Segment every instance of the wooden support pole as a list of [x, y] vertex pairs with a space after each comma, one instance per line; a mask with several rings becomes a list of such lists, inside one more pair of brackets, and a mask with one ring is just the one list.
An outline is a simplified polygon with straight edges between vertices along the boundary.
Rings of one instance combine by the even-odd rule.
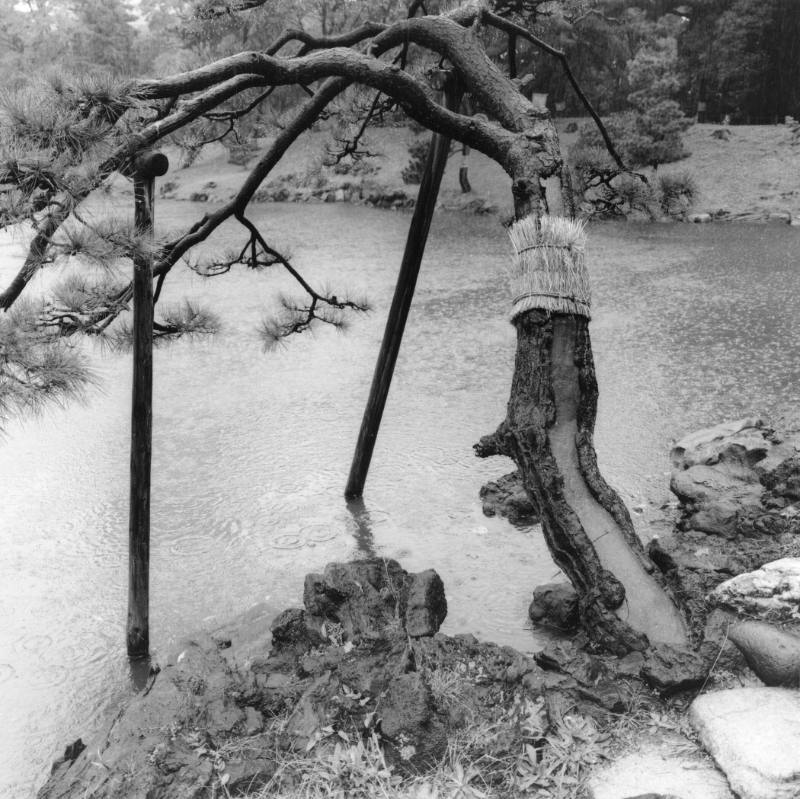
[[[408, 233], [407, 240], [396, 287], [374, 373], [368, 401], [365, 409], [344, 497], [351, 499], [362, 496], [365, 483], [410, 308], [436, 202], [450, 147], [450, 138], [435, 133], [432, 138], [418, 195]], [[449, 75], [444, 82], [445, 105], [450, 111], [458, 108], [462, 91], [453, 77]]]
[[511, 32], [508, 37], [508, 48], [507, 52], [508, 64], [509, 78], [513, 80], [518, 77], [517, 56], [517, 35]]
[[[149, 653], [149, 574], [152, 429], [152, 373], [153, 317], [152, 254], [145, 245], [133, 258], [133, 370], [130, 477], [129, 548], [129, 579], [127, 633], [126, 638], [128, 656], [133, 659], [147, 658]], [[146, 153], [136, 159], [134, 170], [135, 228], [146, 241], [153, 237], [153, 193], [155, 177], [167, 173], [168, 159], [162, 153]]]

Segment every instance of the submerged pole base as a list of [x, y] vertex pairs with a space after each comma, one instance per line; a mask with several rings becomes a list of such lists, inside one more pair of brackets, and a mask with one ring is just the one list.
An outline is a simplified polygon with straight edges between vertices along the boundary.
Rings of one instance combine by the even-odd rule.
[[127, 647], [127, 654], [130, 660], [139, 660], [149, 658], [149, 635], [147, 630], [137, 626], [133, 627], [128, 626], [126, 639]]

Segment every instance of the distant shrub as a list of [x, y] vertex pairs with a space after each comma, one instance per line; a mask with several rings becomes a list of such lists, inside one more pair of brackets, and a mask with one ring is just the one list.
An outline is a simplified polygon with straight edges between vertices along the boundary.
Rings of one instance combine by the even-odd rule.
[[356, 159], [346, 158], [341, 160], [332, 167], [334, 174], [343, 175], [361, 176], [374, 174], [379, 171], [379, 166], [373, 163], [366, 157]]
[[[611, 139], [626, 166], [633, 168], [648, 166], [656, 168], [661, 164], [673, 162], [688, 157], [689, 153], [684, 146], [681, 135], [692, 123], [682, 112], [675, 101], [664, 100], [641, 111], [627, 111], [611, 115], [603, 121]], [[595, 148], [605, 152], [605, 144], [596, 126], [592, 123], [582, 126], [575, 148]], [[608, 164], [614, 163], [606, 153]]]
[[429, 148], [429, 141], [425, 139], [421, 139], [412, 143], [409, 147], [410, 160], [406, 167], [403, 168], [401, 175], [403, 182], [407, 184], [419, 184], [423, 176]]
[[[654, 186], [637, 174], [621, 170], [610, 155], [596, 127], [592, 125], [583, 127], [575, 144], [568, 152], [568, 161], [576, 179], [575, 192], [583, 201], [583, 211], [587, 216], [608, 217], [642, 214], [654, 219], [661, 214], [677, 218], [683, 217], [697, 198], [697, 187], [693, 178], [686, 172], [658, 176]], [[687, 155], [679, 136], [674, 138], [674, 131], [660, 140], [648, 134], [643, 115], [637, 112], [631, 111], [610, 116], [605, 122], [608, 132], [626, 166], [632, 167], [653, 166]], [[683, 122], [678, 121], [677, 126], [683, 130]], [[656, 117], [647, 117], [647, 125]], [[664, 105], [660, 102], [653, 110]], [[672, 114], [661, 109], [667, 116]]]
[[655, 218], [654, 207], [657, 201], [656, 194], [652, 185], [644, 181], [640, 176], [628, 173], [624, 173], [617, 176], [610, 185], [614, 195], [614, 199], [618, 201], [618, 215], [627, 216], [639, 212], [651, 218]]
[[259, 151], [258, 143], [251, 139], [241, 140], [229, 139], [224, 139], [222, 143], [225, 147], [228, 153], [228, 163], [240, 166], [245, 166], [258, 155]]
[[625, 217], [638, 212], [643, 213], [651, 218], [655, 216], [652, 187], [637, 175], [621, 171], [613, 161], [605, 148], [580, 140], [569, 152], [571, 170], [575, 180], [574, 190], [582, 199], [582, 211], [586, 216], [602, 218]]
[[660, 209], [665, 215], [676, 218], [683, 217], [692, 207], [697, 199], [698, 189], [695, 179], [687, 170], [672, 174], [663, 174], [658, 177], [657, 186], [659, 205]]

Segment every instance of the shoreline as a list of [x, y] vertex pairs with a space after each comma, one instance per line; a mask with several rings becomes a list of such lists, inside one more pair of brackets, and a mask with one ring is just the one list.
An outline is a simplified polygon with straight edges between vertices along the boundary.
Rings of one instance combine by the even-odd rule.
[[[719, 125], [695, 124], [684, 136], [690, 155], [686, 159], [661, 166], [658, 174], [691, 173], [699, 186], [699, 198], [685, 221], [698, 223], [715, 222], [744, 222], [800, 225], [800, 191], [792, 180], [800, 171], [800, 146], [792, 144], [787, 126], [732, 126], [724, 128], [730, 135], [727, 141], [713, 136]], [[377, 128], [367, 136], [367, 147], [374, 155], [351, 167], [334, 168], [321, 166], [329, 136], [323, 131], [310, 131], [288, 152], [254, 196], [254, 202], [347, 202], [395, 210], [413, 207], [419, 185], [403, 183], [402, 171], [409, 161], [408, 145], [426, 139], [405, 127]], [[442, 183], [437, 209], [475, 213], [511, 214], [510, 181], [499, 166], [478, 152], [472, 151], [466, 160], [454, 147]], [[208, 146], [190, 167], [180, 168], [180, 154], [175, 148], [166, 148], [173, 166], [157, 185], [159, 198], [202, 203], [223, 203], [230, 199], [248, 173], [247, 167], [227, 163], [227, 151], [220, 143]], [[563, 152], [567, 151], [578, 135], [564, 130], [573, 120], [556, 120]], [[462, 194], [458, 180], [458, 167], [462, 163], [468, 164], [472, 192]], [[126, 193], [132, 189], [118, 180], [114, 187]]]

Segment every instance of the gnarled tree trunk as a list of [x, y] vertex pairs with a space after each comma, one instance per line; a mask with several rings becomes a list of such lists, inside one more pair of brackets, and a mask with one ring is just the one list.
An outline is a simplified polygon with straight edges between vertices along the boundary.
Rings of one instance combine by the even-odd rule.
[[[539, 509], [543, 530], [551, 555], [578, 592], [582, 623], [589, 636], [605, 648], [618, 653], [646, 649], [649, 644], [659, 642], [683, 649], [691, 644], [686, 622], [676, 599], [644, 551], [622, 500], [599, 473], [593, 440], [598, 395], [587, 314], [553, 311], [553, 294], [529, 297], [513, 320], [517, 331], [517, 351], [507, 417], [494, 434], [486, 437], [475, 447], [480, 457], [504, 453], [516, 462], [526, 491]], [[576, 305], [574, 296], [555, 297], [555, 304]]]

